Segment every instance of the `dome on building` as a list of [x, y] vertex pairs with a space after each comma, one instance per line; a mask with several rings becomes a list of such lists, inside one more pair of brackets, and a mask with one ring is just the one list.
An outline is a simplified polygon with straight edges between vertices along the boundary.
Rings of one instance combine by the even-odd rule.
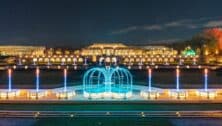
[[195, 56], [196, 54], [196, 52], [192, 49], [191, 48], [189, 45], [188, 48], [187, 46], [183, 52], [182, 50], [182, 55], [185, 56]]

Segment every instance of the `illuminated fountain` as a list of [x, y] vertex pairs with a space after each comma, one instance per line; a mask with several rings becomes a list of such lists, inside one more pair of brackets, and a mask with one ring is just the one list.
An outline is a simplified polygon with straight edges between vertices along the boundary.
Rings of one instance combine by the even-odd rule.
[[64, 76], [63, 74], [64, 78], [64, 83], [63, 81], [64, 85], [63, 90], [56, 91], [56, 94], [57, 98], [61, 99], [65, 99], [73, 97], [75, 95], [75, 91], [70, 89], [68, 91], [67, 86], [67, 69], [64, 69], [63, 72]]
[[118, 67], [105, 67], [107, 68], [101, 67], [97, 67], [90, 69], [84, 74], [83, 81], [83, 89], [84, 97], [91, 98], [128, 98], [132, 96], [132, 76], [130, 72], [127, 69]]
[[85, 66], [88, 65], [86, 56], [84, 59], [84, 64]]
[[148, 90], [144, 90], [140, 92], [140, 95], [145, 98], [152, 99], [157, 99], [155, 98], [159, 97], [159, 92], [156, 90], [152, 89], [152, 84], [151, 86], [152, 82], [152, 70], [150, 67], [148, 70]]
[[176, 70], [176, 89], [169, 90], [171, 91], [169, 93], [171, 97], [178, 99], [186, 99], [187, 95], [187, 92], [185, 90], [181, 90], [180, 87], [180, 71], [178, 67]]
[[99, 57], [99, 65], [101, 66], [104, 59], [102, 56], [100, 59]]
[[40, 90], [39, 87], [40, 82], [39, 78], [40, 74], [40, 70], [37, 66], [36, 71], [36, 79], [35, 83], [36, 85], [36, 89], [34, 90], [29, 90], [28, 94], [28, 98], [33, 99], [38, 99], [43, 97], [47, 95], [45, 91], [44, 90]]
[[209, 99], [213, 99], [217, 96], [217, 92], [213, 90], [209, 90], [208, 87], [208, 70], [206, 67], [204, 70], [204, 89], [200, 90], [197, 91], [199, 92], [197, 92], [199, 96], [205, 98]]
[[40, 72], [39, 68], [36, 68], [36, 92], [39, 92], [39, 76]]
[[8, 69], [8, 88], [9, 89], [0, 91], [0, 98], [3, 99], [7, 99], [16, 97], [17, 94], [16, 91], [12, 91], [12, 69]]
[[64, 92], [68, 91], [67, 90], [67, 69], [64, 69]]

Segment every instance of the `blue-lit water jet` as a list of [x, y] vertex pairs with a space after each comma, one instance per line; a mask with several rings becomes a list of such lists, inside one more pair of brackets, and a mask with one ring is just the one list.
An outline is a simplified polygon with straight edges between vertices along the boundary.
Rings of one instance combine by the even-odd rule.
[[36, 92], [39, 92], [39, 77], [40, 71], [38, 67], [36, 69]]
[[131, 96], [132, 94], [132, 76], [130, 72], [127, 69], [118, 67], [105, 67], [107, 68], [101, 67], [90, 68], [84, 75], [83, 80], [83, 88], [84, 96], [87, 97], [93, 98], [106, 97], [123, 98], [127, 98]]
[[[140, 94], [143, 98], [152, 99], [157, 99], [159, 96], [160, 90], [157, 90], [157, 88], [152, 89], [152, 69], [148, 67], [148, 91], [147, 89], [145, 90], [141, 90]], [[157, 68], [159, 67], [154, 67]]]
[[67, 69], [64, 69], [64, 92], [68, 91], [67, 90]]
[[150, 67], [148, 70], [148, 89], [150, 93], [152, 89], [151, 90], [152, 86], [151, 88], [152, 78], [152, 69]]
[[208, 91], [208, 69], [204, 69], [204, 90], [207, 91]]
[[199, 96], [204, 97], [202, 98], [213, 99], [217, 96], [217, 91], [214, 89], [208, 89], [208, 70], [206, 67], [204, 70], [204, 85], [203, 89], [199, 90], [198, 89]]
[[11, 82], [12, 84], [12, 79], [11, 81], [12, 77], [12, 70], [10, 69], [8, 69], [8, 92], [11, 92], [12, 87]]
[[177, 67], [176, 72], [176, 91], [179, 92], [180, 88], [180, 77], [179, 79], [180, 75], [180, 71]]

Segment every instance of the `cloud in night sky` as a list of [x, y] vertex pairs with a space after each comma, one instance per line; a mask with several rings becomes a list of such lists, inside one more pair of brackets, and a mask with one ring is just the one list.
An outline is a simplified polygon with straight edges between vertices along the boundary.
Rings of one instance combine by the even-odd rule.
[[152, 25], [148, 26], [144, 26], [143, 29], [145, 30], [149, 30], [147, 31], [151, 30], [149, 31], [158, 30], [162, 30], [163, 27], [160, 25]]
[[216, 27], [222, 27], [221, 7], [222, 1], [218, 1], [188, 0], [184, 1], [172, 0], [138, 0], [112, 0], [108, 1], [100, 0], [53, 0], [53, 2], [49, 0], [24, 0], [20, 1], [16, 0], [9, 0], [7, 1], [2, 1], [0, 5], [0, 44], [22, 44], [55, 46], [71, 46], [76, 47], [85, 45], [85, 46], [93, 42], [103, 41], [108, 42], [122, 42], [126, 44], [134, 43], [143, 44], [147, 44], [151, 42], [163, 41], [187, 40], [196, 34], [207, 28]]
[[115, 31], [114, 31], [110, 34], [121, 34], [126, 33], [137, 30], [139, 28], [136, 26], [131, 26], [129, 27]]
[[217, 20], [215, 21], [210, 21], [208, 22], [203, 26], [208, 27], [222, 27], [222, 20]]
[[161, 31], [166, 29], [169, 30], [176, 28], [180, 28], [195, 29], [205, 28], [208, 27], [208, 28], [213, 27], [221, 27], [222, 25], [222, 20], [211, 20], [214, 18], [210, 17], [209, 18], [191, 19], [178, 20], [161, 24], [146, 25], [142, 26], [130, 26], [126, 28], [124, 28], [111, 32], [111, 34], [126, 34], [130, 32], [137, 31], [145, 30], [146, 31]]

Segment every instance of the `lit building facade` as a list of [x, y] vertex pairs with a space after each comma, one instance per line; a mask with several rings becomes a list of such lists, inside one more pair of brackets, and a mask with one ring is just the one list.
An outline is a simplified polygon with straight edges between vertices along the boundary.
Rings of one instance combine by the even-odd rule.
[[43, 56], [44, 54], [44, 52], [46, 48], [43, 46], [0, 46], [0, 55], [7, 56], [19, 56], [30, 55]]
[[[66, 65], [73, 65], [104, 64], [112, 64], [135, 65], [149, 65], [160, 64], [164, 65], [177, 64], [188, 64], [193, 63], [193, 64], [198, 62], [198, 55], [192, 51], [188, 51], [188, 53], [183, 53], [179, 54], [177, 50], [164, 46], [128, 46], [121, 43], [96, 43], [84, 48], [79, 50], [57, 49], [52, 49], [52, 48], [44, 50], [44, 55], [34, 55], [31, 52], [30, 55], [23, 55], [22, 57], [18, 57], [17, 63], [22, 64], [28, 64], [49, 65], [53, 64]], [[191, 53], [193, 55], [186, 55]]]
[[104, 44], [98, 43], [100, 44], [94, 44], [86, 48], [84, 48], [80, 51], [79, 51], [82, 56], [92, 57], [93, 61], [94, 62], [98, 62], [102, 60], [104, 60], [106, 62], [115, 62], [115, 60], [124, 64], [132, 64], [137, 63], [142, 65], [144, 63], [158, 63], [162, 64], [163, 63], [171, 63], [175, 62], [178, 54], [179, 53], [175, 50], [174, 49], [163, 46], [147, 46], [143, 47], [133, 46], [127, 46], [123, 44], [119, 43], [108, 44]]

